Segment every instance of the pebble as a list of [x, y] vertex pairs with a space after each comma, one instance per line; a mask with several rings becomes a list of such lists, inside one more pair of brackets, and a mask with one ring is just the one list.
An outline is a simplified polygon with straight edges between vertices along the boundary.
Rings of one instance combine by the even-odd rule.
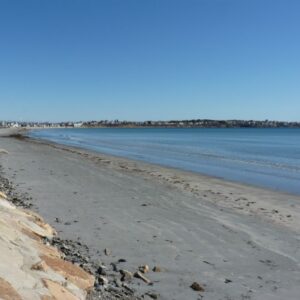
[[111, 265], [114, 272], [118, 272], [117, 264], [116, 263], [112, 263], [109, 265]]
[[[15, 205], [23, 208], [28, 209], [32, 208], [33, 204], [31, 202], [32, 198], [27, 194], [29, 193], [22, 193], [22, 194], [15, 191], [15, 186], [6, 178], [4, 178], [0, 173], [0, 188], [2, 192], [6, 195], [8, 200], [12, 202]], [[2, 167], [0, 165], [0, 172], [2, 171]]]
[[103, 285], [107, 285], [109, 282], [109, 281], [106, 277], [102, 276], [99, 276], [98, 279], [99, 284]]
[[134, 277], [138, 278], [144, 281], [145, 283], [150, 284], [151, 282], [148, 278], [144, 276], [141, 272], [138, 271], [134, 273]]
[[133, 277], [133, 274], [129, 271], [125, 270], [121, 269], [123, 270], [120, 270], [120, 273], [122, 277], [121, 276], [121, 281], [131, 281]]
[[115, 279], [114, 282], [115, 286], [120, 288], [121, 286], [122, 288], [122, 283], [119, 279]]
[[193, 290], [202, 292], [205, 291], [204, 287], [203, 287], [197, 282], [193, 282], [191, 286], [190, 286]]
[[111, 250], [107, 248], [105, 248], [104, 251], [105, 255], [107, 255], [107, 256], [111, 255]]
[[154, 272], [162, 272], [162, 268], [160, 266], [156, 266], [151, 270]]
[[153, 299], [158, 299], [159, 297], [159, 295], [151, 292], [147, 292], [149, 293], [146, 293], [146, 295]]
[[140, 272], [144, 273], [144, 274], [149, 272], [149, 266], [147, 265], [141, 265], [143, 266], [139, 266], [139, 268], [138, 268]]
[[105, 275], [103, 276], [107, 275], [106, 270], [105, 272], [106, 267], [104, 266], [99, 266], [96, 272], [96, 273], [100, 275]]

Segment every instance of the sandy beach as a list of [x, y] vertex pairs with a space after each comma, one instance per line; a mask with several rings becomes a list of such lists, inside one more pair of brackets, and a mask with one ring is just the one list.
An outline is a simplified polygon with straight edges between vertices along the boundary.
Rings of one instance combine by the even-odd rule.
[[[18, 193], [28, 195], [33, 210], [38, 212], [50, 225], [54, 227], [62, 238], [77, 241], [88, 246], [92, 260], [98, 260], [107, 267], [107, 278], [112, 281], [120, 277], [119, 269], [124, 269], [133, 273], [142, 265], [149, 265], [150, 271], [145, 274], [151, 285], [138, 278], [133, 278], [129, 285], [136, 293], [150, 299], [156, 296], [160, 299], [218, 299], [222, 300], [251, 299], [268, 300], [299, 299], [300, 289], [300, 197], [173, 169], [167, 168], [39, 141], [17, 139], [1, 136], [0, 147], [8, 151], [1, 158], [2, 175], [12, 181]], [[200, 284], [204, 291], [196, 291], [190, 287], [194, 281]], [[160, 272], [151, 271], [154, 267], [161, 268]]]

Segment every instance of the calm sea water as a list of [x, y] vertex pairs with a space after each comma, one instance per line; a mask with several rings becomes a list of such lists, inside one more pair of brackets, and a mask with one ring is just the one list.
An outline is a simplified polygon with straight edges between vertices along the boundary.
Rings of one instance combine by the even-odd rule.
[[182, 169], [219, 177], [231, 180], [293, 193], [300, 194], [300, 129], [216, 129], [186, 128], [182, 129], [150, 128], [129, 129], [125, 128], [98, 128], [96, 129], [57, 129], [35, 130], [29, 134], [33, 137], [40, 138], [67, 145], [76, 146], [109, 154]]

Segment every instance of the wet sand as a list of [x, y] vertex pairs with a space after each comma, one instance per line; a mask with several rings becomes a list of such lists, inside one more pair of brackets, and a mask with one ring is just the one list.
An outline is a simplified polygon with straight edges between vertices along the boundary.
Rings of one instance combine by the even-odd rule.
[[[141, 265], [158, 266], [162, 267], [162, 272], [150, 272], [146, 274], [153, 284], [149, 285], [135, 278], [130, 286], [136, 289], [138, 294], [147, 292], [159, 294], [161, 299], [299, 299], [300, 289], [300, 197], [225, 181], [219, 179], [109, 156], [78, 149], [41, 142], [0, 137], [0, 148], [7, 150], [8, 154], [1, 156], [1, 164], [6, 177], [13, 181], [18, 191], [28, 193], [32, 198], [33, 207], [58, 231], [61, 237], [80, 241], [88, 246], [93, 257], [108, 265], [121, 259], [127, 260], [118, 266], [133, 272]], [[204, 288], [205, 292], [197, 292], [189, 287], [194, 282], [199, 282]], [[104, 248], [111, 250], [111, 255], [105, 255]]]

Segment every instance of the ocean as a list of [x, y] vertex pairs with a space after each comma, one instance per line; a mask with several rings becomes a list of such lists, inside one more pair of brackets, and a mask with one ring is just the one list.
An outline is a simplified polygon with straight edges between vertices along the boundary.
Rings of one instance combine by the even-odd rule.
[[43, 139], [62, 144], [79, 147], [103, 153], [186, 170], [229, 180], [296, 194], [300, 194], [300, 129], [276, 128], [254, 128], [213, 129], [201, 128], [84, 128], [77, 129], [55, 129], [33, 130], [28, 134], [32, 137]]

